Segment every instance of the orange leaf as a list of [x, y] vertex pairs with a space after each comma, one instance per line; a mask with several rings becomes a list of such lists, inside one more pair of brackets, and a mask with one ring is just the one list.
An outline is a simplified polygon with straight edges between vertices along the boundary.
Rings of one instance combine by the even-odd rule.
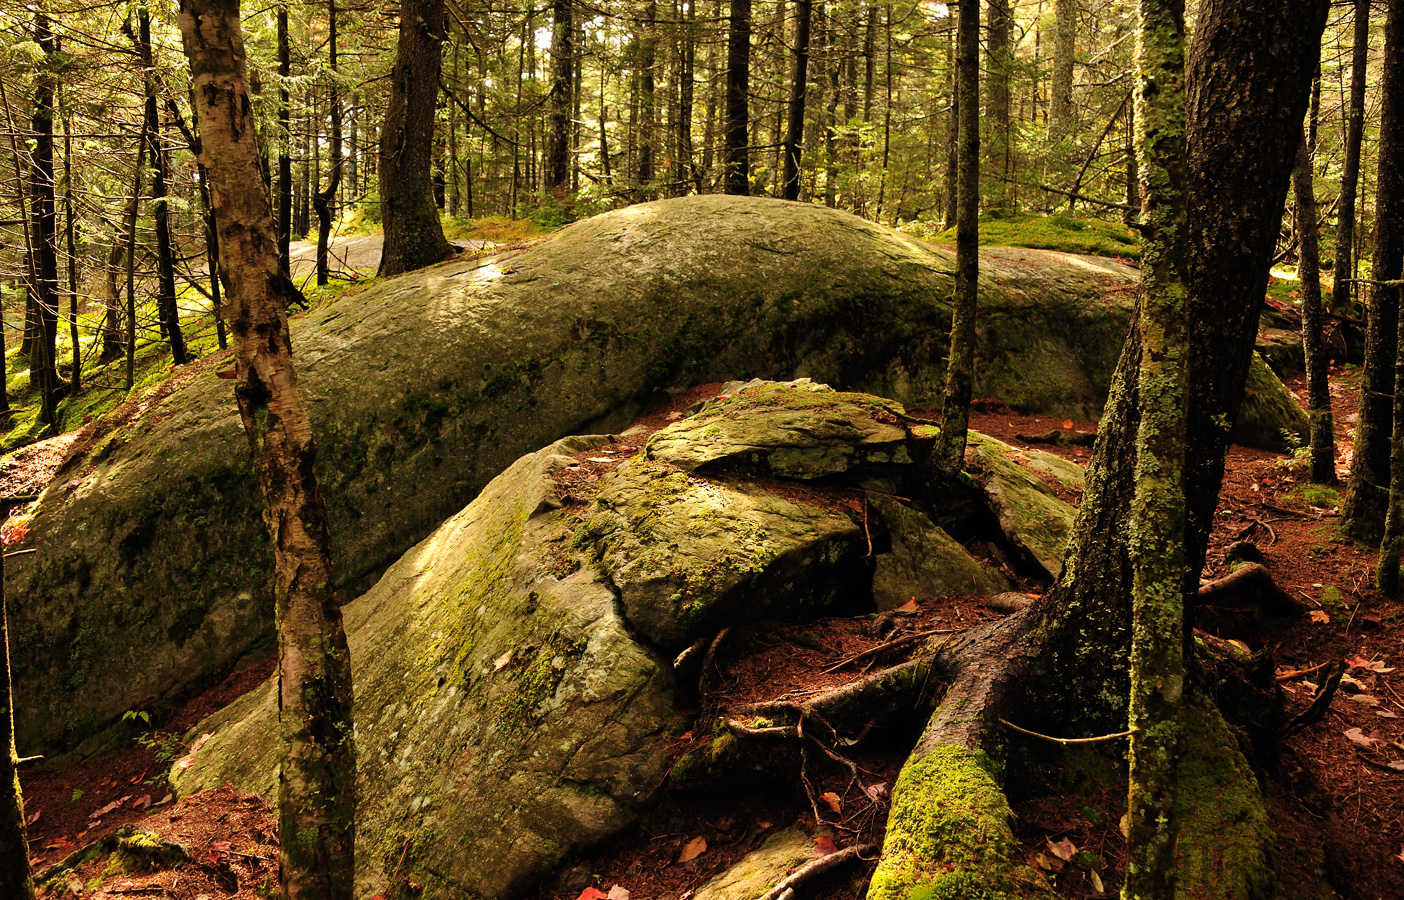
[[918, 610], [918, 606], [914, 597], [897, 609], [904, 611], [914, 611]]
[[586, 887], [578, 897], [577, 900], [604, 900], [608, 895], [593, 887]]
[[821, 795], [821, 799], [825, 801], [835, 814], [841, 814], [841, 798], [835, 792], [826, 792]]
[[819, 857], [826, 856], [836, 852], [838, 848], [830, 837], [823, 835], [815, 838], [815, 847], [813, 855]]
[[707, 850], [707, 843], [704, 837], [696, 837], [685, 844], [682, 849], [678, 862], [683, 863], [688, 862], [698, 857]]
[[1311, 610], [1309, 614], [1312, 621], [1318, 624], [1326, 624], [1330, 622], [1329, 614], [1323, 610]]
[[1069, 430], [1074, 428], [1074, 424], [1073, 420], [1069, 419], [1065, 419], [1062, 424], [1062, 427]]

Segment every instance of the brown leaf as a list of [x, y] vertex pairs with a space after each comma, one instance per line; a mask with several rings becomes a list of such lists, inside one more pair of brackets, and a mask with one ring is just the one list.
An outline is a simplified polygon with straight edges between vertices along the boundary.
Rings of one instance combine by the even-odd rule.
[[1330, 615], [1323, 610], [1311, 610], [1309, 614], [1312, 621], [1318, 624], [1328, 624], [1330, 621]]
[[821, 797], [835, 814], [841, 814], [841, 798], [835, 792], [824, 792]]
[[918, 610], [918, 606], [914, 597], [912, 599], [898, 608], [899, 610], [906, 611], [914, 611]]
[[211, 733], [205, 733], [200, 736], [189, 748], [191, 754], [198, 752], [214, 735]]
[[1055, 844], [1051, 839], [1046, 839], [1047, 846], [1052, 853], [1061, 860], [1065, 862], [1069, 861], [1077, 852], [1077, 847], [1069, 839], [1065, 838]]
[[122, 805], [122, 801], [113, 801], [90, 814], [89, 818], [95, 820], [117, 809]]
[[1094, 891], [1100, 894], [1105, 891], [1104, 886], [1099, 874], [1096, 870], [1089, 870], [1089, 880]]
[[40, 817], [41, 811], [42, 810], [36, 809], [31, 816], [26, 819], [26, 825], [31, 826], [37, 822]]
[[1358, 727], [1354, 727], [1342, 732], [1348, 739], [1357, 745], [1368, 748], [1372, 747], [1375, 743], [1375, 739], [1366, 735]]
[[838, 851], [833, 839], [826, 835], [822, 835], [814, 839], [815, 847], [812, 855], [818, 857], [827, 856]]
[[683, 847], [678, 860], [679, 863], [686, 863], [698, 857], [708, 849], [706, 839], [699, 836], [687, 842]]
[[630, 900], [630, 891], [617, 884], [611, 887], [611, 888], [606, 896], [605, 900]]
[[510, 663], [515, 653], [515, 649], [510, 649], [502, 654], [494, 663], [494, 671], [499, 671]]

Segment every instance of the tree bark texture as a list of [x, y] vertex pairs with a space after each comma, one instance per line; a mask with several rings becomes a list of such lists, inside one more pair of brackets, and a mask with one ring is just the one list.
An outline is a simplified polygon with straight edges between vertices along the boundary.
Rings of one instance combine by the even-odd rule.
[[551, 47], [552, 67], [552, 78], [550, 90], [550, 127], [545, 164], [544, 190], [562, 199], [568, 187], [570, 151], [571, 120], [575, 54], [574, 45], [573, 0], [552, 0], [553, 32]]
[[10, 663], [7, 603], [4, 590], [3, 544], [0, 542], [0, 650], [3, 654], [3, 670], [0, 674], [0, 784], [0, 856], [0, 897], [16, 900], [33, 900], [35, 892], [29, 860], [30, 856], [24, 807], [18, 773], [18, 756], [14, 736], [11, 668]]
[[978, 294], [979, 124], [979, 0], [962, 0], [957, 11], [956, 85], [959, 130], [956, 241], [953, 313], [939, 433], [932, 453], [933, 481], [951, 484], [964, 466], [970, 404], [973, 392]]
[[58, 307], [58, 279], [53, 117], [57, 79], [53, 67], [59, 44], [44, 13], [36, 12], [34, 18], [34, 39], [44, 53], [44, 61], [35, 80], [34, 111], [32, 117], [33, 147], [29, 179], [32, 270], [33, 280], [26, 319], [26, 340], [31, 382], [39, 390], [41, 399], [40, 422], [54, 422], [58, 387], [56, 364], [56, 346]]
[[337, 0], [328, 0], [328, 102], [330, 121], [329, 150], [329, 170], [327, 186], [314, 193], [313, 205], [318, 221], [318, 237], [316, 251], [316, 279], [319, 286], [327, 284], [329, 279], [329, 243], [332, 224], [332, 205], [336, 198], [343, 177], [342, 118], [338, 64]]
[[177, 365], [184, 365], [188, 360], [179, 320], [174, 277], [174, 263], [169, 223], [169, 208], [167, 200], [168, 162], [159, 115], [156, 78], [150, 32], [150, 17], [145, 6], [138, 8], [137, 48], [144, 71], [144, 113], [146, 124], [147, 151], [152, 173], [152, 211], [157, 248], [158, 318], [162, 331], [169, 342], [173, 362]]
[[1344, 530], [1356, 538], [1373, 541], [1380, 537], [1389, 500], [1393, 419], [1394, 368], [1398, 333], [1396, 327], [1400, 298], [1400, 286], [1384, 283], [1399, 280], [1404, 259], [1404, 175], [1397, 162], [1404, 150], [1404, 12], [1402, 0], [1389, 0], [1385, 24], [1384, 71], [1382, 80], [1375, 224], [1365, 352], [1354, 452], [1342, 516]]
[[[1201, 4], [1187, 66], [1187, 185], [1190, 335], [1186, 469], [1186, 579], [1194, 584], [1202, 567], [1230, 435], [1242, 397], [1282, 212], [1318, 57], [1328, 0], [1290, 0], [1286, 3], [1207, 0]], [[1134, 439], [1139, 427], [1137, 379], [1141, 354], [1139, 325], [1133, 325], [1114, 374], [1060, 580], [1035, 607], [1036, 629], [1055, 629], [1039, 664], [1043, 672], [1068, 688], [1056, 701], [1028, 708], [1029, 718], [1060, 722], [1060, 728], [1113, 730], [1126, 720], [1120, 699], [1129, 695], [1127, 676], [1131, 586], [1127, 502], [1134, 492]], [[1071, 615], [1087, 627], [1067, 630], [1056, 628]]]
[[277, 178], [278, 190], [276, 205], [276, 229], [280, 266], [284, 275], [290, 275], [290, 246], [292, 226], [293, 188], [291, 150], [292, 144], [289, 81], [291, 74], [291, 56], [288, 29], [288, 15], [286, 6], [281, 6], [277, 13], [277, 52], [279, 83], [278, 130]]
[[196, 92], [204, 162], [208, 169], [223, 254], [226, 314], [235, 341], [235, 392], [265, 503], [264, 515], [274, 550], [275, 599], [279, 638], [279, 719], [282, 736], [279, 799], [282, 890], [287, 899], [353, 897], [355, 773], [349, 654], [330, 566], [330, 543], [325, 509], [314, 472], [315, 449], [310, 422], [293, 366], [286, 310], [298, 291], [280, 271], [272, 207], [266, 191], [249, 187], [259, 183], [259, 152], [245, 79], [244, 49], [237, 0], [185, 0], [177, 17]]
[[727, 71], [724, 124], [723, 181], [725, 194], [749, 196], [749, 129], [748, 106], [751, 17], [751, 0], [730, 0], [730, 11], [727, 55], [728, 67]]
[[785, 155], [782, 182], [782, 197], [787, 200], [798, 200], [800, 192], [800, 160], [803, 143], [804, 122], [807, 97], [807, 87], [812, 7], [812, 0], [796, 0], [795, 44], [784, 151]]
[[1012, 37], [1014, 20], [1010, 0], [990, 0], [987, 11], [988, 21], [986, 95], [986, 108], [990, 121], [987, 162], [997, 176], [990, 181], [987, 196], [991, 207], [1003, 207], [1007, 201], [1007, 180], [1010, 174], [1012, 148], [1010, 79], [1013, 66]]
[[441, 261], [453, 251], [445, 237], [434, 200], [432, 162], [435, 115], [441, 68], [441, 48], [446, 29], [445, 0], [406, 0], [402, 4], [396, 57], [391, 74], [390, 97], [382, 134], [379, 158], [380, 200], [385, 244], [378, 274], [387, 276], [410, 271]]
[[73, 156], [70, 117], [64, 116], [64, 179], [65, 239], [67, 258], [67, 291], [69, 299], [69, 323], [72, 360], [69, 387], [70, 396], [77, 396], [81, 388], [82, 366], [82, 352], [78, 319], [78, 299], [79, 281], [77, 269], [76, 234], [74, 205], [72, 160]]
[[1185, 496], [1183, 480], [1187, 405], [1186, 368], [1189, 333], [1185, 144], [1184, 0], [1143, 0], [1139, 3], [1137, 120], [1139, 169], [1144, 181], [1140, 331], [1141, 352], [1138, 376], [1139, 418], [1129, 547], [1133, 563], [1128, 819], [1128, 859], [1122, 897], [1128, 900], [1156, 900], [1175, 896], [1178, 776], [1185, 669], [1183, 660]]
[[1357, 197], [1363, 129], [1369, 45], [1370, 0], [1355, 0], [1351, 84], [1347, 115], [1347, 129], [1337, 213], [1337, 226], [1332, 307], [1339, 314], [1349, 314], [1356, 286], [1351, 281], [1356, 275], [1354, 251]]
[[1079, 10], [1077, 0], [1055, 0], [1055, 28], [1050, 93], [1049, 118], [1049, 139], [1055, 142], [1064, 140], [1071, 135], [1073, 115], [1072, 94], [1076, 40]]
[[654, 176], [657, 102], [655, 88], [656, 40], [656, 0], [649, 0], [645, 5], [641, 31], [637, 46], [638, 95], [639, 111], [639, 143], [637, 173], [637, 181], [647, 197], [650, 183]]
[[[1400, 301], [1401, 264], [1404, 260], [1404, 178], [1393, 163], [1404, 150], [1404, 59], [1404, 0], [1389, 0], [1385, 24], [1385, 69], [1382, 90], [1384, 102], [1380, 135], [1380, 158], [1376, 211], [1376, 235], [1372, 265], [1373, 293], [1371, 331], [1375, 309], [1393, 308], [1396, 316], [1392, 397], [1392, 426], [1387, 513], [1377, 570], [1377, 585], [1384, 594], [1397, 597], [1399, 590], [1399, 564], [1404, 545], [1404, 346], [1399, 346], [1398, 335], [1404, 334], [1397, 317], [1404, 309]], [[1352, 497], [1357, 491], [1352, 468]], [[1365, 401], [1362, 397], [1362, 426]]]
[[1299, 260], [1298, 273], [1301, 285], [1302, 317], [1302, 332], [1308, 393], [1308, 417], [1310, 425], [1310, 481], [1320, 484], [1336, 484], [1334, 434], [1328, 378], [1329, 362], [1324, 343], [1324, 319], [1320, 277], [1319, 247], [1317, 229], [1317, 207], [1314, 195], [1314, 163], [1308, 136], [1304, 133], [1300, 142], [1293, 178], [1296, 229], [1299, 237]]

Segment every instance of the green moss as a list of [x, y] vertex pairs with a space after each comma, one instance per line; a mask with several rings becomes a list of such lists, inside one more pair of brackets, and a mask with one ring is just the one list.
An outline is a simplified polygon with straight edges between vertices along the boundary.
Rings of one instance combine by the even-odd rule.
[[1184, 752], [1181, 763], [1179, 808], [1181, 820], [1178, 847], [1178, 900], [1265, 900], [1273, 895], [1276, 882], [1272, 866], [1273, 835], [1268, 821], [1260, 788], [1232, 730], [1217, 711], [1199, 699], [1186, 706], [1183, 715]]
[[565, 675], [570, 657], [578, 655], [584, 648], [584, 644], [555, 631], [543, 644], [532, 659], [517, 672], [513, 690], [498, 703], [493, 718], [497, 724], [512, 729], [526, 726], [537, 718], [541, 704], [551, 697]]
[[[979, 241], [981, 245], [1019, 247], [1139, 259], [1140, 251], [1135, 233], [1122, 223], [1063, 214], [1047, 215], [991, 210], [979, 219]], [[932, 240], [944, 243], [955, 242], [955, 232], [952, 228], [929, 235]]]
[[114, 855], [126, 871], [148, 872], [165, 869], [174, 869], [186, 863], [190, 859], [187, 849], [179, 844], [161, 838], [156, 834], [143, 830], [123, 829], [117, 833]]
[[942, 744], [904, 767], [894, 790], [882, 859], [872, 879], [867, 900], [908, 900], [912, 898], [978, 898], [982, 900], [1002, 900], [1010, 896], [1040, 896], [1041, 886], [1036, 875], [1013, 862], [1018, 849], [1010, 825], [1012, 811], [992, 772], [992, 763], [983, 753]]
[[1328, 509], [1340, 507], [1341, 499], [1339, 493], [1334, 489], [1323, 485], [1311, 484], [1303, 484], [1297, 490], [1298, 497], [1308, 505]]

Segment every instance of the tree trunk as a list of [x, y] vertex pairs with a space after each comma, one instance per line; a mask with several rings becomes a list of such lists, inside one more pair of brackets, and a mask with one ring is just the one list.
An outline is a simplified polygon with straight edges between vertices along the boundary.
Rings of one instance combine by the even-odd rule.
[[[12, 900], [33, 900], [35, 892], [32, 876], [24, 806], [18, 772], [18, 756], [15, 742], [13, 714], [13, 687], [10, 662], [7, 606], [4, 588], [3, 544], [0, 542], [0, 651], [3, 655], [3, 670], [0, 674], [0, 783], [4, 783], [0, 790], [0, 896]], [[7, 517], [9, 511], [6, 507], [0, 514]]]
[[167, 180], [168, 158], [165, 150], [159, 112], [153, 52], [150, 35], [150, 19], [146, 6], [138, 7], [137, 50], [145, 71], [144, 90], [147, 149], [152, 175], [152, 209], [157, 249], [158, 289], [158, 318], [161, 328], [169, 342], [174, 365], [184, 365], [188, 360], [179, 320], [174, 281], [174, 265], [169, 224], [169, 208], [167, 200]]
[[724, 170], [724, 193], [746, 196], [750, 193], [750, 177], [748, 151], [749, 137], [748, 103], [751, 17], [751, 0], [730, 0], [724, 134], [723, 166]]
[[386, 276], [413, 270], [441, 261], [453, 251], [444, 236], [434, 200], [432, 185], [432, 159], [436, 101], [439, 93], [442, 42], [446, 31], [445, 0], [406, 0], [402, 2], [397, 53], [392, 71], [389, 104], [382, 133], [379, 162], [381, 211], [385, 242], [378, 274]]
[[654, 146], [656, 126], [655, 68], [656, 60], [656, 0], [648, 0], [644, 8], [641, 33], [638, 42], [639, 144], [637, 162], [637, 182], [645, 197], [650, 196], [649, 186], [654, 176]]
[[575, 56], [573, 42], [575, 32], [572, 18], [573, 0], [552, 0], [553, 32], [551, 47], [552, 79], [550, 90], [550, 130], [546, 154], [544, 188], [546, 192], [562, 200], [568, 189], [572, 100]]
[[1013, 15], [1009, 0], [990, 0], [988, 10], [987, 74], [986, 78], [987, 114], [990, 120], [987, 161], [997, 175], [989, 182], [988, 201], [992, 207], [1001, 208], [1007, 204], [1007, 181], [1010, 175], [1011, 153], [1010, 81], [1013, 62], [1012, 47]]
[[[1187, 497], [1186, 578], [1194, 584], [1202, 567], [1228, 443], [1242, 397], [1282, 212], [1316, 65], [1328, 0], [1291, 0], [1285, 8], [1280, 3], [1207, 0], [1200, 5], [1187, 71], [1187, 191], [1191, 336], [1185, 485]], [[1141, 356], [1139, 327], [1132, 327], [1114, 374], [1062, 575], [1033, 612], [1045, 628], [1074, 608], [1088, 629], [1055, 632], [1038, 664], [1045, 675], [1066, 686], [1056, 701], [1029, 707], [1030, 718], [1056, 716], [1064, 728], [1100, 729], [1126, 722], [1121, 698], [1129, 696], [1126, 649], [1130, 622], [1131, 575], [1126, 498], [1132, 496], [1139, 400], [1135, 379]], [[1094, 641], [1105, 650], [1085, 652]]]
[[783, 198], [787, 200], [798, 200], [800, 191], [799, 167], [803, 139], [807, 86], [812, 0], [796, 0], [796, 22], [795, 45], [784, 152], [785, 156], [782, 180]]
[[[291, 155], [292, 139], [291, 129], [289, 80], [291, 73], [291, 59], [288, 28], [288, 15], [286, 6], [280, 6], [277, 13], [277, 52], [279, 83], [279, 103], [277, 115], [279, 148], [277, 156], [278, 188], [276, 207], [277, 245], [281, 271], [286, 276], [290, 275], [290, 244], [292, 229], [293, 188]], [[212, 224], [206, 233], [212, 233]]]
[[246, 86], [243, 41], [236, 0], [184, 0], [178, 19], [198, 101], [198, 119], [221, 239], [228, 319], [235, 337], [235, 391], [265, 503], [265, 517], [274, 549], [275, 598], [279, 637], [279, 718], [282, 737], [279, 800], [282, 894], [291, 900], [350, 900], [354, 889], [355, 777], [350, 659], [330, 565], [330, 542], [325, 509], [314, 472], [315, 450], [310, 422], [293, 367], [286, 310], [299, 294], [279, 268], [273, 213], [267, 192], [247, 189], [258, 181], [258, 151]]
[[1351, 84], [1348, 108], [1344, 160], [1337, 210], [1337, 224], [1335, 257], [1333, 269], [1334, 280], [1331, 305], [1338, 314], [1349, 315], [1355, 294], [1356, 263], [1354, 253], [1357, 195], [1360, 168], [1369, 46], [1370, 0], [1355, 0]]
[[950, 41], [947, 57], [947, 75], [946, 84], [949, 101], [946, 123], [946, 142], [947, 148], [945, 178], [945, 200], [943, 214], [943, 228], [948, 229], [955, 226], [958, 214], [959, 103], [957, 98], [958, 82], [956, 54], [955, 24], [952, 20]]
[[963, 0], [957, 11], [956, 83], [959, 130], [958, 179], [958, 212], [956, 226], [956, 262], [952, 323], [939, 435], [932, 453], [932, 483], [952, 485], [964, 464], [974, 373], [978, 287], [979, 124], [979, 4], [974, 0]]
[[1076, 38], [1079, 9], [1078, 0], [1055, 0], [1055, 28], [1049, 111], [1049, 139], [1055, 143], [1066, 139], [1071, 136], [1073, 115], [1072, 94]]
[[329, 166], [328, 182], [325, 188], [317, 191], [313, 198], [313, 204], [318, 220], [318, 236], [316, 252], [316, 279], [319, 286], [328, 284], [329, 275], [329, 242], [332, 225], [332, 206], [340, 186], [343, 174], [342, 113], [339, 88], [337, 11], [336, 0], [328, 1], [328, 103], [330, 115]]
[[[1379, 168], [1376, 207], [1376, 227], [1372, 273], [1373, 285], [1370, 328], [1373, 333], [1376, 310], [1392, 309], [1396, 316], [1393, 380], [1392, 425], [1387, 516], [1377, 570], [1377, 587], [1391, 598], [1399, 594], [1399, 565], [1404, 543], [1404, 348], [1398, 345], [1398, 335], [1404, 334], [1397, 317], [1404, 308], [1400, 301], [1401, 258], [1404, 254], [1404, 177], [1393, 163], [1404, 150], [1404, 0], [1389, 0], [1385, 23], [1385, 68], [1382, 84], [1383, 106], [1379, 145]], [[1352, 467], [1351, 496], [1357, 496], [1356, 471]], [[1362, 426], [1365, 403], [1362, 398]]]
[[1385, 25], [1384, 72], [1382, 80], [1374, 247], [1371, 263], [1372, 290], [1368, 314], [1365, 354], [1355, 444], [1346, 499], [1342, 509], [1343, 530], [1354, 537], [1372, 541], [1380, 538], [1392, 481], [1390, 465], [1395, 361], [1397, 342], [1396, 324], [1400, 302], [1400, 286], [1384, 283], [1399, 280], [1404, 256], [1404, 174], [1396, 163], [1404, 149], [1404, 49], [1404, 20], [1400, 0], [1390, 0]]
[[[695, 68], [697, 39], [696, 32], [696, 0], [689, 0], [681, 39], [679, 73], [678, 149], [680, 169], [676, 178], [691, 182], [691, 186], [700, 194], [703, 190], [702, 175], [695, 162], [692, 121], [695, 108]], [[684, 188], [680, 193], [688, 192]]]
[[1314, 196], [1314, 164], [1308, 135], [1303, 133], [1293, 177], [1296, 228], [1299, 242], [1299, 260], [1298, 273], [1301, 285], [1302, 315], [1302, 332], [1308, 393], [1308, 417], [1310, 425], [1310, 480], [1316, 484], [1336, 484], [1334, 431], [1328, 381], [1328, 360], [1324, 344], [1324, 321], [1320, 280], [1317, 223], [1317, 208]]
[[36, 11], [34, 21], [34, 39], [45, 55], [36, 79], [32, 127], [34, 144], [29, 182], [31, 199], [31, 247], [34, 282], [31, 288], [30, 303], [31, 317], [27, 316], [26, 337], [29, 343], [31, 384], [39, 390], [41, 401], [39, 422], [54, 423], [57, 398], [56, 343], [58, 308], [58, 285], [53, 119], [56, 81], [54, 58], [58, 51], [57, 40], [44, 13]]
[[1129, 542], [1133, 563], [1129, 720], [1128, 859], [1122, 897], [1128, 900], [1157, 900], [1175, 897], [1178, 777], [1185, 668], [1183, 656], [1185, 499], [1183, 479], [1186, 432], [1186, 361], [1189, 336], [1186, 285], [1188, 273], [1185, 194], [1184, 0], [1140, 0], [1137, 50], [1139, 82], [1136, 106], [1139, 166], [1144, 182], [1142, 259], [1140, 305], [1139, 423], [1136, 440], [1135, 483]]
[[65, 114], [63, 121], [64, 139], [64, 171], [65, 237], [67, 260], [69, 307], [69, 324], [72, 355], [72, 365], [69, 387], [69, 395], [76, 397], [81, 388], [82, 356], [78, 318], [78, 295], [79, 283], [77, 269], [76, 236], [75, 232], [72, 161], [72, 142], [69, 115]]

